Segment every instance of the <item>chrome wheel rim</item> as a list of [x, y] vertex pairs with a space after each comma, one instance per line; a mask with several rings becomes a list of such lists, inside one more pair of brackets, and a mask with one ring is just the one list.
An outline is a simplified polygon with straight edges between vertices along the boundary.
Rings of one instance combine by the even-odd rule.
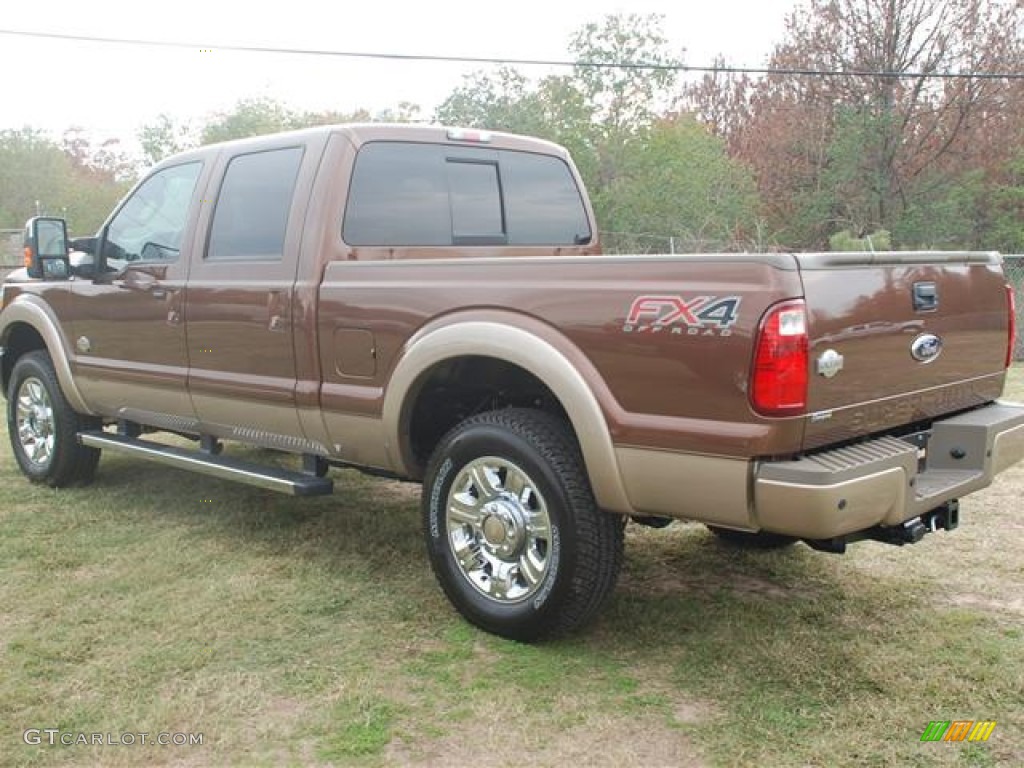
[[52, 404], [48, 393], [42, 382], [35, 378], [27, 378], [19, 388], [16, 401], [16, 425], [18, 441], [26, 458], [35, 465], [43, 467], [49, 463], [53, 455], [55, 440], [55, 428]]
[[495, 457], [481, 457], [464, 466], [455, 477], [447, 497], [446, 523], [449, 546], [461, 573], [476, 590], [491, 600], [506, 604], [517, 603], [527, 599], [540, 589], [551, 564], [551, 523], [547, 505], [536, 484], [522, 468], [507, 460]]

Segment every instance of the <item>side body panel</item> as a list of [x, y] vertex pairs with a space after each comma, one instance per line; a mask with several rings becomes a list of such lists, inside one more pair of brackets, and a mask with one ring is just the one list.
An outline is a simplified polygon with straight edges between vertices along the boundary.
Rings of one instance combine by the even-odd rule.
[[176, 260], [129, 262], [116, 272], [97, 280], [75, 279], [71, 281], [71, 302], [66, 315], [72, 335], [71, 362], [77, 383], [92, 410], [108, 417], [128, 418], [172, 429], [188, 430], [195, 427], [195, 413], [186, 387], [188, 360], [184, 319], [184, 288], [196, 244], [193, 235], [204, 204], [203, 193], [210, 177], [212, 163], [208, 152], [186, 217], [186, 230]]
[[[706, 257], [469, 258], [436, 260], [340, 261], [329, 264], [324, 275], [319, 316], [324, 411], [380, 418], [393, 370], [427, 329], [484, 319], [526, 329], [551, 343], [576, 368], [593, 372], [584, 377], [601, 408], [614, 444], [735, 457], [743, 457], [797, 450], [802, 438], [803, 418], [770, 420], [753, 415], [747, 403], [746, 388], [751, 355], [751, 341], [763, 311], [774, 302], [799, 295], [798, 273], [756, 257]], [[649, 322], [628, 323], [631, 308], [641, 296], [678, 297], [685, 301], [704, 296], [737, 298], [739, 308], [733, 323], [726, 329], [711, 323], [691, 334], [683, 322], [660, 328]], [[373, 375], [351, 370], [360, 348], [373, 352]], [[367, 336], [338, 333], [346, 329], [361, 329]], [[494, 343], [491, 355], [503, 357], [502, 345]]]
[[[245, 146], [221, 152], [210, 186], [211, 205], [205, 207], [197, 227], [197, 242], [186, 292], [186, 314], [189, 367], [188, 386], [201, 432], [294, 451], [327, 452], [316, 439], [308, 440], [300, 423], [296, 400], [296, 338], [304, 339], [306, 319], [294, 295], [308, 205], [327, 137], [317, 135], [300, 142], [293, 138], [258, 145], [258, 152]], [[235, 257], [222, 260], [209, 259], [210, 231], [225, 173], [232, 160], [277, 150], [302, 151], [282, 250], [269, 257]]]

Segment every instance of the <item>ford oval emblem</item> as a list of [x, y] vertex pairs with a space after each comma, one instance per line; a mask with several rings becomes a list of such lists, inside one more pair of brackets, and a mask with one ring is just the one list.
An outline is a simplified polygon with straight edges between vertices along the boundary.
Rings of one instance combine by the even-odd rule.
[[930, 363], [937, 359], [941, 353], [942, 349], [942, 342], [940, 338], [933, 334], [922, 334], [915, 338], [911, 345], [911, 356], [916, 360], [922, 363]]

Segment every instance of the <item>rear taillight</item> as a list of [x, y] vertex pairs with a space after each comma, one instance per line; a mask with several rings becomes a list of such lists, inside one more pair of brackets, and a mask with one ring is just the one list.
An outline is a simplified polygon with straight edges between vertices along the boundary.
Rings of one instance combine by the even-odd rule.
[[807, 403], [808, 371], [808, 342], [806, 308], [803, 300], [793, 300], [781, 303], [769, 309], [762, 320], [756, 344], [751, 381], [750, 394], [751, 403], [756, 412], [766, 416], [778, 416], [793, 415], [803, 412]]
[[1016, 305], [1014, 289], [1012, 285], [1007, 284], [1006, 287], [1007, 294], [1008, 322], [1007, 328], [1008, 332], [1008, 337], [1005, 363], [1005, 367], [1009, 368], [1012, 364], [1014, 360], [1014, 356], [1016, 340]]

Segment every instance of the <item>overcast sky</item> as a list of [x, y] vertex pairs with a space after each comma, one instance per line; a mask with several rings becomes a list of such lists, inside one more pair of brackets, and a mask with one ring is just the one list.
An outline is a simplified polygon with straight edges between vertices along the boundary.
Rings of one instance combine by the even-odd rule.
[[[297, 0], [268, 3], [179, 0], [169, 3], [110, 0], [6, 0], [0, 28], [189, 42], [394, 53], [565, 60], [569, 35], [583, 24], [617, 12], [664, 14], [664, 31], [675, 49], [685, 49], [686, 64], [707, 64], [719, 52], [733, 65], [761, 66], [782, 33], [784, 18], [799, 0], [516, 0], [512, 2], [399, 0], [372, 2]], [[268, 96], [300, 109], [349, 111], [364, 107], [374, 112], [405, 101], [422, 105], [426, 116], [474, 66], [244, 53], [81, 43], [0, 35], [0, 129], [34, 125], [58, 135], [70, 125], [81, 125], [97, 137], [132, 138], [138, 128], [164, 111], [179, 119], [200, 120], [210, 113], [227, 110], [241, 97]], [[545, 71], [524, 67], [526, 74], [543, 75]]]

